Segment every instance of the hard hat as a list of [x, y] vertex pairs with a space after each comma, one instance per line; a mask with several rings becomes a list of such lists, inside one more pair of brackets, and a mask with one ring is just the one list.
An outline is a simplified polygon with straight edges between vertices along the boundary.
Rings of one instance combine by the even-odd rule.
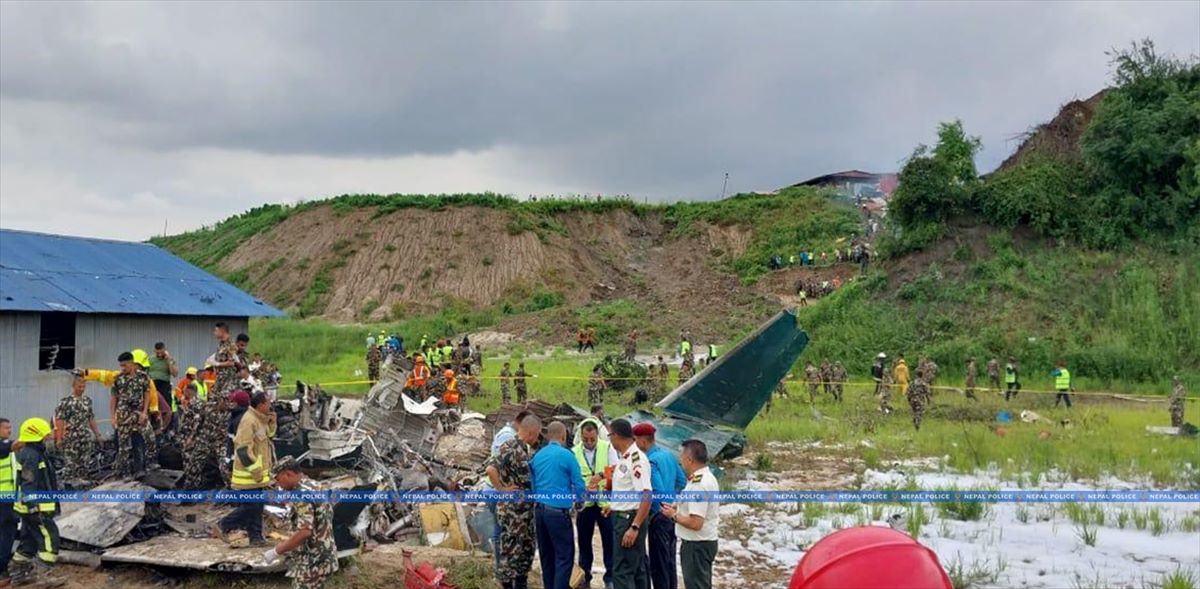
[[877, 358], [881, 359], [885, 359], [887, 357], [885, 353], [881, 352], [877, 355]]
[[186, 373], [188, 375], [193, 376], [197, 375], [198, 371], [196, 367], [192, 366], [191, 366], [187, 368]]
[[885, 527], [866, 526], [843, 529], [826, 536], [813, 545], [798, 564], [788, 585], [788, 589], [829, 589], [853, 587], [859, 589], [952, 589], [953, 585], [932, 550], [922, 545], [905, 533]]
[[147, 369], [150, 366], [148, 354], [142, 349], [135, 349], [131, 351], [133, 358], [133, 362]]
[[454, 377], [454, 371], [451, 369], [446, 369], [443, 374], [445, 378], [449, 379]]
[[20, 426], [18, 442], [33, 443], [40, 442], [52, 433], [51, 425], [45, 419], [38, 417], [33, 417], [26, 420]]
[[212, 369], [213, 367], [211, 363], [206, 362], [204, 366], [204, 370], [207, 370], [205, 371]]

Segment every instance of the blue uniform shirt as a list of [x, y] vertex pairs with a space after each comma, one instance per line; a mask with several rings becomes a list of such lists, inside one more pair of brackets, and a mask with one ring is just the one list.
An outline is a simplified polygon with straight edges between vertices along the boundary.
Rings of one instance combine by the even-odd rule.
[[[676, 493], [682, 491], [687, 483], [687, 478], [675, 455], [656, 445], [646, 454], [651, 464], [651, 481], [653, 493]], [[662, 500], [653, 499], [651, 505], [651, 512], [656, 513], [661, 509]]]
[[[576, 496], [583, 492], [581, 471], [573, 452], [567, 449], [557, 442], [549, 442], [535, 454], [530, 462], [532, 473], [532, 492], [537, 493], [569, 494]], [[553, 508], [569, 509], [575, 502], [569, 498], [537, 498], [537, 502]]]

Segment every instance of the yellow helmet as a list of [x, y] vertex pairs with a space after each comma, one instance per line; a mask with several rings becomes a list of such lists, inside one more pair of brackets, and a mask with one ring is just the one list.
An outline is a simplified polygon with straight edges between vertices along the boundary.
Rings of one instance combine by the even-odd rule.
[[131, 351], [133, 357], [133, 361], [144, 368], [148, 368], [150, 364], [148, 354], [142, 349], [135, 349]]
[[51, 426], [47, 420], [39, 417], [34, 417], [26, 420], [22, 423], [19, 432], [19, 442], [32, 443], [41, 442], [45, 438], [51, 434], [52, 430]]
[[189, 366], [186, 370], [185, 374], [188, 375], [192, 376], [196, 376], [198, 372], [197, 368], [193, 366]]

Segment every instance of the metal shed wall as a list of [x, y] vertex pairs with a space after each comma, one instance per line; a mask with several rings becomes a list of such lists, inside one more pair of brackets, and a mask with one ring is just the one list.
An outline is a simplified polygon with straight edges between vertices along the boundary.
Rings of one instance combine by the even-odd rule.
[[[188, 366], [202, 367], [205, 359], [217, 349], [211, 331], [216, 320], [223, 320], [230, 325], [231, 333], [248, 332], [248, 319], [244, 317], [230, 318], [127, 315], [80, 315], [76, 318], [76, 368], [115, 369], [117, 355], [133, 348], [142, 348], [152, 354], [154, 342], [163, 341], [176, 359], [181, 375]], [[42, 371], [37, 367], [41, 320], [39, 313], [0, 313], [0, 415], [13, 421], [16, 427], [26, 418], [36, 416], [51, 418], [59, 400], [70, 393], [71, 374], [64, 371]], [[103, 431], [109, 432], [109, 390], [95, 382], [88, 384], [87, 394], [92, 398], [97, 417]]]

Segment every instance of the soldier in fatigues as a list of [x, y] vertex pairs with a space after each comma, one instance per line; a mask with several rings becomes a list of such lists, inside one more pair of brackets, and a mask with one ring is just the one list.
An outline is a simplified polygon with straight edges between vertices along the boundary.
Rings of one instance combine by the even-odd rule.
[[[321, 589], [325, 587], [329, 579], [338, 569], [333, 531], [333, 508], [329, 502], [292, 501], [287, 504], [289, 522], [293, 531], [290, 537], [263, 554], [264, 560], [268, 565], [276, 562], [281, 556], [286, 559], [288, 570], [286, 575], [292, 578], [294, 589]], [[300, 472], [298, 463], [293, 458], [285, 458], [273, 468], [277, 485], [284, 491], [316, 491], [321, 490]]]
[[977, 374], [977, 369], [975, 357], [970, 357], [966, 370], [965, 395], [967, 399], [977, 400], [975, 393]]
[[229, 423], [232, 406], [229, 397], [239, 384], [238, 374], [240, 366], [239, 361], [238, 347], [229, 335], [228, 326], [221, 321], [214, 326], [214, 335], [218, 341], [218, 349], [213, 358], [213, 364], [216, 374], [216, 382], [209, 392], [204, 412], [203, 429], [197, 448], [204, 462], [206, 470], [215, 464], [219, 472], [222, 486], [229, 481], [230, 467], [226, 459], [229, 451]]
[[198, 458], [197, 446], [202, 432], [203, 420], [202, 405], [197, 396], [197, 388], [194, 382], [188, 384], [183, 390], [183, 398], [177, 413], [179, 426], [178, 431], [183, 460], [183, 476], [180, 483], [182, 489], [191, 490], [199, 489], [203, 483], [203, 464]]
[[894, 378], [891, 371], [887, 370], [882, 373], [881, 380], [879, 384], [879, 405], [880, 411], [886, 415], [892, 413], [893, 409], [890, 403], [892, 392], [892, 387], [894, 383]]
[[1170, 396], [1169, 405], [1171, 420], [1172, 427], [1182, 427], [1184, 423], [1184, 400], [1185, 392], [1183, 384], [1180, 377], [1177, 374], [1173, 379], [1173, 390]]
[[86, 487], [90, 482], [86, 466], [95, 454], [95, 444], [100, 438], [94, 414], [92, 400], [85, 395], [86, 382], [81, 375], [77, 375], [72, 382], [72, 394], [62, 400], [56, 408], [54, 418], [55, 436], [64, 460], [62, 475], [63, 481]]
[[627, 335], [624, 346], [624, 356], [625, 360], [632, 362], [636, 359], [638, 335], [637, 329], [635, 329]]
[[380, 373], [380, 367], [383, 360], [383, 353], [379, 347], [375, 345], [369, 345], [366, 357], [367, 364], [368, 380], [374, 383], [378, 381]]
[[588, 389], [588, 402], [590, 406], [603, 405], [603, 393], [607, 386], [604, 378], [599, 366], [595, 366], [589, 380]]
[[828, 359], [824, 359], [819, 369], [819, 374], [823, 387], [825, 393], [832, 396], [833, 393], [832, 380], [833, 382], [832, 367]]
[[114, 423], [118, 444], [118, 449], [113, 469], [121, 476], [133, 476], [145, 470], [145, 455], [146, 441], [144, 436], [148, 418], [149, 397], [152, 385], [149, 376], [134, 362], [132, 353], [126, 352], [117, 357], [121, 367], [121, 372], [113, 381], [111, 406], [114, 410]]
[[833, 388], [832, 390], [834, 398], [839, 402], [843, 402], [844, 386], [848, 378], [848, 373], [840, 361], [836, 362], [831, 370], [831, 379], [833, 383]]
[[[496, 570], [497, 577], [503, 589], [527, 589], [527, 578], [532, 565], [536, 544], [534, 521], [533, 501], [502, 501], [497, 504], [497, 517], [500, 528], [499, 560]], [[540, 420], [535, 416], [528, 416], [519, 425], [516, 437], [503, 443], [488, 462], [487, 473], [494, 489], [503, 492], [531, 491], [532, 487], [532, 475], [529, 464], [538, 446], [541, 427]]]
[[694, 374], [694, 367], [690, 356], [685, 356], [678, 373], [678, 384], [681, 385], [689, 380]]
[[665, 396], [669, 389], [668, 383], [669, 381], [669, 367], [661, 355], [658, 358], [659, 363], [657, 369], [657, 383], [660, 396]]
[[514, 376], [514, 385], [516, 390], [517, 402], [518, 404], [522, 404], [526, 402], [527, 394], [527, 387], [526, 378], [529, 376], [526, 371], [523, 363], [519, 363], [517, 371]]
[[987, 363], [986, 368], [989, 381], [989, 385], [992, 390], [1000, 390], [1000, 369], [998, 360], [996, 358], [992, 358]]
[[821, 377], [819, 369], [814, 366], [812, 362], [808, 362], [805, 371], [805, 378], [810, 398], [810, 404], [815, 404], [815, 395], [819, 388]]
[[511, 403], [510, 390], [510, 383], [512, 374], [510, 370], [510, 363], [505, 362], [501, 371], [499, 374], [499, 384], [501, 395], [501, 404], [506, 405]]
[[929, 389], [925, 379], [923, 370], [919, 368], [916, 372], [916, 377], [908, 389], [908, 400], [913, 413], [912, 419], [915, 429], [919, 431], [923, 418], [926, 406], [929, 399]]

